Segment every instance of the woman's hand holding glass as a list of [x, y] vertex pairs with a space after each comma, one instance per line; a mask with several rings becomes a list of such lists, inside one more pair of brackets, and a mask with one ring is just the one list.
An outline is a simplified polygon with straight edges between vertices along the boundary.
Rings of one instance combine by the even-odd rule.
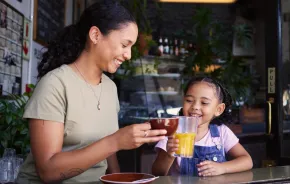
[[114, 135], [117, 142], [118, 150], [126, 149], [124, 150], [137, 148], [140, 146], [145, 143], [157, 142], [164, 139], [167, 132], [165, 129], [163, 131], [162, 129], [158, 130], [151, 130], [151, 125], [148, 123], [144, 123], [140, 124], [136, 124], [124, 127], [117, 131]]

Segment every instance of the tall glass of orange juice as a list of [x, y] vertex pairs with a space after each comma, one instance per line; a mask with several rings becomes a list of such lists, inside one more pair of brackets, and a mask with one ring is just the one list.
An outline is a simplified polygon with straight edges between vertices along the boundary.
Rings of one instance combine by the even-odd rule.
[[178, 118], [179, 124], [178, 122], [178, 127], [176, 132], [174, 135], [175, 138], [179, 140], [179, 147], [177, 151], [176, 151], [174, 155], [179, 157], [192, 158], [194, 154], [194, 149], [195, 139], [197, 131], [198, 121], [199, 121], [199, 117], [193, 117], [179, 116]]

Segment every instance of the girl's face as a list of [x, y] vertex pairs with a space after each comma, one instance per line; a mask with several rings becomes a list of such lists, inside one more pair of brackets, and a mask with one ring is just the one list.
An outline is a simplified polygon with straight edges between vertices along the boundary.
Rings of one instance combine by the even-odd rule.
[[225, 108], [225, 104], [224, 103], [220, 103], [214, 86], [206, 82], [199, 82], [194, 84], [188, 89], [188, 90], [184, 97], [183, 108], [183, 114], [186, 116], [198, 116], [200, 117], [199, 126], [197, 127], [207, 126], [213, 118], [218, 116], [222, 114]]

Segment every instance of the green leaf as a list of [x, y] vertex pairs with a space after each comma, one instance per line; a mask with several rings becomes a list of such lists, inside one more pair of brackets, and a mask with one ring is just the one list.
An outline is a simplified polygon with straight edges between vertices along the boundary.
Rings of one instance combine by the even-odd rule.
[[10, 136], [8, 132], [7, 133], [6, 131], [2, 133], [3, 139], [6, 140], [10, 140]]
[[35, 87], [35, 85], [33, 84], [28, 84], [28, 86], [30, 89], [34, 89]]
[[11, 133], [12, 135], [16, 135], [17, 129], [16, 127], [12, 127]]
[[24, 143], [21, 141], [15, 141], [14, 145], [16, 146], [20, 146]]
[[20, 132], [23, 136], [24, 135], [28, 134], [28, 129], [26, 128], [24, 129]]
[[25, 96], [29, 96], [29, 93], [25, 92], [22, 94]]
[[1, 140], [1, 145], [5, 148], [9, 147], [8, 146], [8, 141], [4, 140]]
[[12, 117], [10, 116], [6, 116], [6, 123], [9, 125], [12, 121]]

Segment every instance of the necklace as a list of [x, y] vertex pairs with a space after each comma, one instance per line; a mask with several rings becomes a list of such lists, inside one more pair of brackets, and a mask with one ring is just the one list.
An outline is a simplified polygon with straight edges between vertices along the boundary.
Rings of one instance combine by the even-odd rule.
[[94, 89], [92, 88], [91, 84], [88, 83], [84, 76], [80, 71], [75, 62], [74, 61], [74, 65], [77, 70], [80, 74], [86, 83], [87, 84], [94, 94], [94, 95], [98, 101], [97, 104], [97, 109], [100, 110], [100, 99], [102, 92], [102, 82], [100, 82], [100, 87], [101, 87], [100, 91], [99, 98], [97, 96]]

